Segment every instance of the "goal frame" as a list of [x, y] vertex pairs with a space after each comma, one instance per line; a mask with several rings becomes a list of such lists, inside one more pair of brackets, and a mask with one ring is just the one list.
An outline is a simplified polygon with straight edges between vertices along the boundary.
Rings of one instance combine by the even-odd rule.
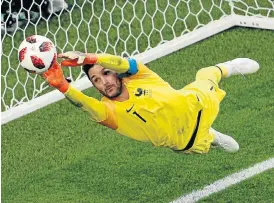
[[[274, 18], [263, 17], [253, 16], [244, 16], [232, 14], [222, 18], [218, 20], [213, 21], [206, 25], [189, 33], [183, 35], [165, 43], [141, 53], [132, 57], [145, 64], [167, 55], [212, 36], [222, 32], [236, 26], [254, 28], [274, 30]], [[57, 90], [55, 90], [50, 92], [36, 98], [28, 102], [12, 108], [4, 112], [1, 112], [1, 125], [28, 114], [35, 111], [48, 105], [56, 102], [64, 98], [64, 95]], [[92, 85], [86, 76], [76, 81], [71, 83], [73, 86], [81, 91], [91, 87]]]

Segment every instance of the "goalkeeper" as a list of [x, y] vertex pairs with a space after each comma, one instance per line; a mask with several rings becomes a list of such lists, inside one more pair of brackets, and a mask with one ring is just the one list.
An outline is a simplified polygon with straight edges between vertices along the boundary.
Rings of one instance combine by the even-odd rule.
[[56, 88], [65, 95], [65, 97], [77, 106], [88, 112], [91, 118], [95, 121], [114, 130], [120, 134], [142, 142], [150, 142], [155, 146], [165, 146], [177, 151], [201, 153], [207, 153], [212, 145], [219, 147], [228, 152], [235, 152], [239, 150], [239, 144], [231, 137], [214, 130], [211, 126], [218, 114], [219, 110], [219, 106], [225, 95], [225, 91], [221, 90], [218, 85], [221, 79], [234, 75], [255, 73], [259, 68], [259, 64], [251, 59], [243, 58], [236, 59], [199, 70], [196, 75], [196, 80], [192, 83], [179, 90], [174, 89], [158, 75], [143, 64], [131, 58], [127, 59], [112, 55], [106, 54], [86, 54], [79, 52], [67, 52], [59, 55], [63, 60], [61, 66], [82, 66], [83, 70], [96, 89], [103, 95], [101, 101], [86, 95], [76, 89], [66, 81], [61, 67], [57, 62], [46, 72], [43, 75], [50, 85]]

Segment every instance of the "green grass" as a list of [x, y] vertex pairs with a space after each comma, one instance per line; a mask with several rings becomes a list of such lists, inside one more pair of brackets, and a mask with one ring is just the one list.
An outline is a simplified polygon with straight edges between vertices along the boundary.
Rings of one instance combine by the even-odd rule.
[[[62, 203], [75, 202], [169, 202], [194, 190], [199, 189], [221, 178], [274, 156], [273, 127], [274, 114], [273, 73], [272, 75], [274, 50], [270, 42], [274, 35], [273, 31], [237, 28], [223, 33], [150, 63], [147, 65], [175, 88], [180, 88], [194, 80], [195, 74], [200, 68], [239, 57], [251, 57], [260, 63], [261, 69], [258, 73], [245, 77], [237, 76], [226, 79], [221, 83], [221, 87], [226, 90], [227, 95], [221, 105], [221, 111], [213, 126], [220, 131], [234, 136], [240, 144], [241, 148], [237, 154], [229, 154], [222, 151], [213, 149], [206, 155], [187, 155], [174, 152], [166, 148], [156, 148], [147, 143], [137, 142], [121, 136], [111, 130], [90, 121], [88, 116], [65, 100], [56, 103], [2, 126], [2, 201], [7, 203], [42, 202], [58, 202]], [[265, 202], [274, 198], [271, 192], [271, 185], [268, 190], [266, 186], [274, 181], [273, 170], [263, 174], [232, 187], [203, 201], [212, 202]], [[92, 88], [84, 92], [98, 98], [99, 94]], [[266, 191], [258, 191], [266, 187]]]
[[[150, 68], [159, 74], [175, 88], [180, 88], [192, 81], [198, 69], [207, 66], [238, 57], [250, 57], [262, 64], [259, 72], [244, 79], [238, 76], [228, 79], [220, 84], [228, 93], [222, 104], [220, 114], [214, 125], [218, 130], [233, 135], [240, 142], [241, 150], [236, 154], [229, 154], [213, 149], [206, 155], [184, 155], [165, 148], [156, 148], [146, 143], [140, 143], [121, 136], [110, 130], [91, 122], [88, 116], [65, 100], [56, 103], [2, 126], [2, 201], [15, 203], [46, 202], [169, 202], [184, 194], [191, 192], [230, 174], [273, 156], [273, 136], [274, 104], [272, 67], [274, 51], [271, 44], [274, 35], [273, 31], [262, 31], [250, 29], [234, 29], [209, 39], [148, 64]], [[16, 100], [30, 100], [34, 94], [42, 94], [53, 89], [48, 88], [40, 93], [34, 90], [33, 85], [39, 88], [43, 80], [20, 69], [18, 65], [16, 48], [25, 37], [34, 33], [46, 36], [53, 40], [58, 47], [58, 51], [74, 50], [93, 52], [107, 52], [122, 55], [143, 52], [149, 47], [153, 47], [165, 40], [170, 40], [197, 28], [197, 20], [201, 24], [206, 24], [212, 19], [217, 19], [230, 10], [227, 3], [221, 4], [219, 0], [203, 1], [201, 5], [195, 1], [189, 1], [190, 15], [187, 11], [187, 4], [182, 1], [178, 4], [174, 1], [169, 1], [169, 6], [163, 1], [158, 1], [158, 11], [154, 1], [128, 1], [127, 5], [122, 0], [117, 0], [114, 7], [114, 1], [92, 1], [88, 2], [68, 0], [69, 3], [78, 3], [73, 7], [71, 15], [67, 12], [46, 22], [42, 20], [36, 24], [30, 24], [25, 31], [20, 30], [13, 36], [6, 36], [2, 39], [3, 47], [1, 58], [1, 89], [2, 95], [1, 106], [3, 111], [6, 105], [15, 105]], [[201, 202], [267, 202], [273, 198], [272, 187], [265, 187], [274, 181], [272, 170], [207, 198]], [[254, 0], [245, 0], [236, 4], [236, 14], [243, 14], [249, 4], [248, 13], [257, 13], [274, 17], [274, 12], [268, 12], [264, 9], [258, 10]], [[267, 8], [274, 7], [268, 0], [260, 0], [259, 6]], [[99, 99], [99, 94], [92, 88], [84, 92]], [[67, 72], [66, 77], [70, 74], [76, 77], [80, 72], [78, 68]], [[131, 21], [133, 11], [136, 17]], [[166, 10], [166, 17], [161, 13]], [[193, 16], [199, 13], [198, 19]], [[219, 6], [223, 9], [224, 13], [220, 11]], [[176, 15], [181, 19], [176, 21]], [[173, 8], [177, 6], [177, 11]]]
[[253, 178], [231, 187], [227, 189], [222, 192], [214, 194], [211, 196], [199, 202], [202, 203], [206, 203], [216, 202], [221, 203], [244, 202], [249, 202], [254, 203], [252, 202], [261, 203], [273, 203], [274, 201], [274, 195], [273, 193], [274, 189], [273, 180], [274, 174], [274, 170], [269, 170], [271, 171], [266, 171], [265, 173], [258, 175]]

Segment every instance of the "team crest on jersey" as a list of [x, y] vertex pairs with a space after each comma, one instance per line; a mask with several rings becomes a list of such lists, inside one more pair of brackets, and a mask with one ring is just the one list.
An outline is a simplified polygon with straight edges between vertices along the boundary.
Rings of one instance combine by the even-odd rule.
[[150, 89], [137, 88], [134, 92], [134, 95], [138, 97], [144, 96], [145, 97], [151, 97], [152, 95], [152, 90]]

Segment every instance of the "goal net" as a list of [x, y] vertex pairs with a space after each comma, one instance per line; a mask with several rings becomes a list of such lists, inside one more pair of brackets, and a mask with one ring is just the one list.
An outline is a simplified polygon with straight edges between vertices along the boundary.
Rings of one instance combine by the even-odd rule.
[[[56, 45], [58, 52], [62, 52], [74, 50], [85, 52], [92, 52], [96, 53], [105, 52], [126, 57], [130, 56], [146, 63], [225, 30], [234, 26], [242, 26], [269, 29], [274, 29], [274, 1], [270, 0], [146, 0], [131, 0], [127, 1], [117, 0], [66, 0], [67, 5], [60, 11], [51, 13], [46, 18], [42, 12], [43, 6], [34, 1], [31, 6], [35, 6], [40, 9], [34, 13], [31, 8], [27, 9], [23, 7], [15, 12], [9, 11], [5, 19], [2, 12], [1, 29], [1, 122], [3, 124], [63, 98], [62, 94], [48, 86], [39, 76], [26, 72], [19, 64], [17, 53], [19, 45], [23, 39], [30, 35], [37, 34], [50, 38]], [[71, 78], [73, 85], [82, 90], [91, 86], [79, 68], [70, 68], [65, 71], [65, 76]], [[16, 25], [14, 30], [10, 31], [10, 26], [6, 21], [12, 17]], [[1, 9], [4, 2], [12, 8], [12, 0], [1, 0]], [[54, 9], [54, 0], [47, 1]], [[23, 13], [25, 18], [25, 23], [20, 24]], [[36, 13], [36, 19], [32, 18]]]

